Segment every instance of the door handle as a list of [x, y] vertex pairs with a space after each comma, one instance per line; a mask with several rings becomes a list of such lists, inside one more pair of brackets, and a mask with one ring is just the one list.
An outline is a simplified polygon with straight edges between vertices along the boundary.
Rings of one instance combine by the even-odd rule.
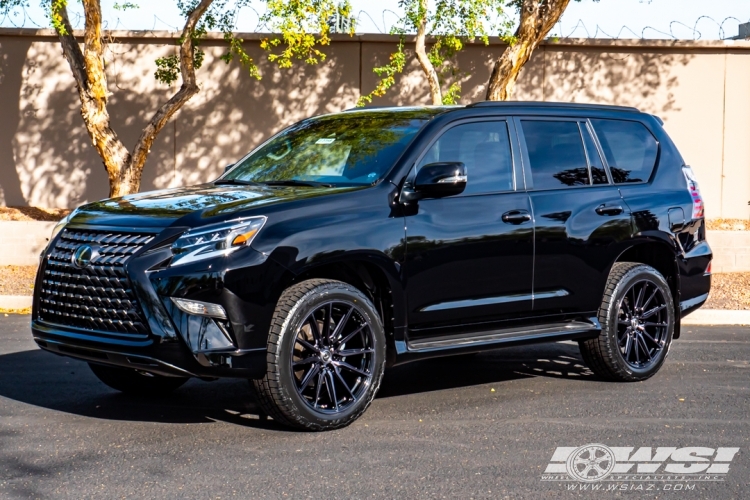
[[513, 210], [507, 212], [502, 215], [502, 220], [507, 223], [512, 224], [522, 224], [526, 222], [531, 221], [531, 216], [528, 211], [524, 210]]
[[624, 212], [623, 207], [619, 205], [608, 205], [602, 204], [595, 209], [596, 213], [600, 215], [607, 215], [609, 216], [618, 215]]

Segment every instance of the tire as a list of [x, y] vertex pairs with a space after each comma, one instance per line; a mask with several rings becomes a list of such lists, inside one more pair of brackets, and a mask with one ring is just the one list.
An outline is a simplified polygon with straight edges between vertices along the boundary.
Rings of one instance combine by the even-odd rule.
[[130, 395], [147, 397], [162, 396], [170, 393], [185, 383], [190, 378], [184, 377], [168, 377], [159, 375], [145, 374], [132, 369], [89, 363], [89, 366], [96, 377], [107, 386], [119, 391]]
[[619, 381], [640, 381], [650, 378], [661, 368], [667, 356], [674, 332], [676, 315], [673, 298], [669, 286], [663, 276], [652, 267], [640, 263], [618, 262], [613, 267], [609, 275], [598, 317], [602, 327], [601, 333], [595, 338], [579, 342], [579, 347], [584, 361], [595, 374], [604, 379]]
[[380, 386], [384, 370], [386, 349], [384, 332], [381, 320], [372, 302], [356, 288], [346, 283], [331, 280], [313, 279], [293, 285], [284, 291], [276, 306], [267, 343], [267, 371], [262, 379], [251, 381], [262, 410], [276, 421], [287, 426], [310, 431], [331, 430], [347, 426], [363, 414], [372, 401]]

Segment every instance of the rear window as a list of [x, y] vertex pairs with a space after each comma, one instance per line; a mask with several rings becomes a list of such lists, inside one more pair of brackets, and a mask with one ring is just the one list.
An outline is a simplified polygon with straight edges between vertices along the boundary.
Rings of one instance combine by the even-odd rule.
[[591, 121], [609, 166], [613, 181], [618, 184], [648, 181], [654, 168], [658, 151], [658, 144], [656, 140], [644, 125], [638, 122], [600, 119], [592, 119]]

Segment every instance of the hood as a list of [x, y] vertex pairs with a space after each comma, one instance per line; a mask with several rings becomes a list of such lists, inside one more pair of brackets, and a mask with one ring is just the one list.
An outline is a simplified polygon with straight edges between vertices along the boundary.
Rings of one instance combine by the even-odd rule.
[[165, 227], [174, 224], [178, 219], [189, 218], [190, 225], [196, 224], [196, 219], [206, 219], [215, 217], [228, 216], [261, 207], [359, 189], [362, 187], [321, 187], [241, 186], [204, 184], [195, 186], [153, 191], [104, 200], [84, 205], [77, 210], [70, 222], [80, 224], [143, 227]]

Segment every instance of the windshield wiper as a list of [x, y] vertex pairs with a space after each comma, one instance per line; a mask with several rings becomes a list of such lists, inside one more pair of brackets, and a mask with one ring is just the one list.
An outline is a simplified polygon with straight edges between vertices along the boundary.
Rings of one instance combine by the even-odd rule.
[[260, 184], [253, 181], [249, 181], [238, 179], [219, 179], [213, 182], [214, 185], [239, 185], [256, 186]]
[[320, 182], [295, 180], [292, 179], [288, 180], [280, 180], [264, 181], [263, 184], [273, 186], [295, 186], [318, 187], [334, 187], [334, 185], [332, 184]]

